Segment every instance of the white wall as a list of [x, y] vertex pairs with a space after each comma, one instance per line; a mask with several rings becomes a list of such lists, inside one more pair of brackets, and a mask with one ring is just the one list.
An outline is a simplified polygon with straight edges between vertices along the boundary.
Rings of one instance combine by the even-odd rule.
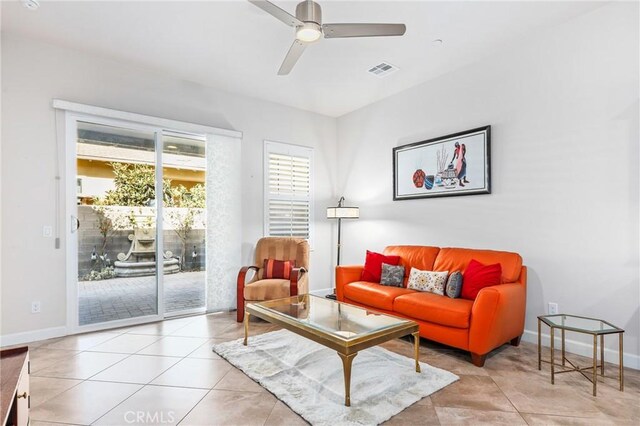
[[[42, 238], [42, 225], [53, 225], [55, 214], [54, 208], [55, 124], [51, 100], [55, 98], [104, 107], [242, 131], [244, 135], [242, 146], [243, 180], [242, 184], [243, 262], [250, 264], [253, 245], [263, 235], [262, 156], [264, 139], [300, 144], [313, 147], [315, 152], [316, 237], [315, 250], [311, 256], [311, 289], [331, 288], [332, 262], [324, 253], [330, 252], [333, 245], [331, 225], [324, 217], [324, 206], [334, 203], [336, 119], [270, 103], [233, 95], [82, 52], [70, 50], [36, 41], [4, 35], [2, 39], [2, 202], [3, 206], [1, 246], [3, 255], [1, 335], [65, 326], [66, 321], [65, 278], [65, 243], [60, 250], [54, 249], [54, 240]], [[31, 300], [41, 300], [42, 313], [30, 314]]]
[[[639, 369], [639, 231], [638, 227], [639, 55], [638, 3], [613, 3], [544, 33], [496, 56], [406, 91], [338, 119], [338, 192], [360, 208], [361, 219], [344, 225], [344, 263], [362, 263], [366, 249], [381, 250], [388, 244], [414, 244], [495, 249], [519, 252], [529, 269], [526, 329], [537, 330], [536, 316], [546, 313], [547, 302], [557, 302], [561, 312], [605, 318], [625, 329], [625, 351]], [[392, 202], [392, 147], [482, 126], [492, 124], [492, 194]], [[611, 338], [607, 347], [616, 348], [617, 339]]]

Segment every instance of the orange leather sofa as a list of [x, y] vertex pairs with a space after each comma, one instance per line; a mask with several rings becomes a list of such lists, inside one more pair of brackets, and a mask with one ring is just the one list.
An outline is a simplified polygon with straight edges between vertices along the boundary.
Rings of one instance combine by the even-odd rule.
[[[507, 342], [517, 346], [524, 330], [526, 299], [526, 269], [519, 254], [510, 252], [456, 248], [443, 248], [427, 246], [390, 246], [384, 249], [384, 255], [400, 256], [400, 263], [406, 268], [404, 288], [386, 286], [376, 283], [360, 281], [363, 266], [336, 266], [336, 292], [338, 300], [393, 315], [412, 319], [419, 324], [420, 336], [446, 345], [469, 351], [474, 365], [482, 367], [489, 352]], [[410, 268], [434, 271], [464, 272], [472, 258], [484, 264], [500, 263], [502, 268], [502, 284], [483, 288], [474, 301], [406, 289]]]

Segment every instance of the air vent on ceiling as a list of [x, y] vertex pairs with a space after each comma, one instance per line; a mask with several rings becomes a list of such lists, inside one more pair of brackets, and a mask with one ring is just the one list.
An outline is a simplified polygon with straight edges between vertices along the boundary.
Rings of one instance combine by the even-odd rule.
[[378, 77], [381, 78], [393, 73], [399, 70], [399, 68], [391, 64], [383, 62], [373, 67], [368, 70], [369, 73]]

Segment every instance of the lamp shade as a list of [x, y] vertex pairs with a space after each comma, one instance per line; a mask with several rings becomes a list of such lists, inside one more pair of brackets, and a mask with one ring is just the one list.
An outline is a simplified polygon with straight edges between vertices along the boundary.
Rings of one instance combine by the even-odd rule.
[[355, 219], [359, 218], [359, 207], [327, 207], [327, 219]]

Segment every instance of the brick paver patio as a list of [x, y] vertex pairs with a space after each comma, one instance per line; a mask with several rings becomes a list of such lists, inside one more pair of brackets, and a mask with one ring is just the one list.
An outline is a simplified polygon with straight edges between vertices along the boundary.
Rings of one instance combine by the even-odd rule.
[[[146, 315], [156, 314], [156, 280], [154, 275], [145, 277], [119, 278], [97, 281], [79, 281], [79, 319], [80, 325], [91, 324], [119, 319], [124, 319]], [[197, 272], [183, 272], [164, 276], [165, 300], [166, 312], [173, 312], [205, 306], [205, 271]]]

